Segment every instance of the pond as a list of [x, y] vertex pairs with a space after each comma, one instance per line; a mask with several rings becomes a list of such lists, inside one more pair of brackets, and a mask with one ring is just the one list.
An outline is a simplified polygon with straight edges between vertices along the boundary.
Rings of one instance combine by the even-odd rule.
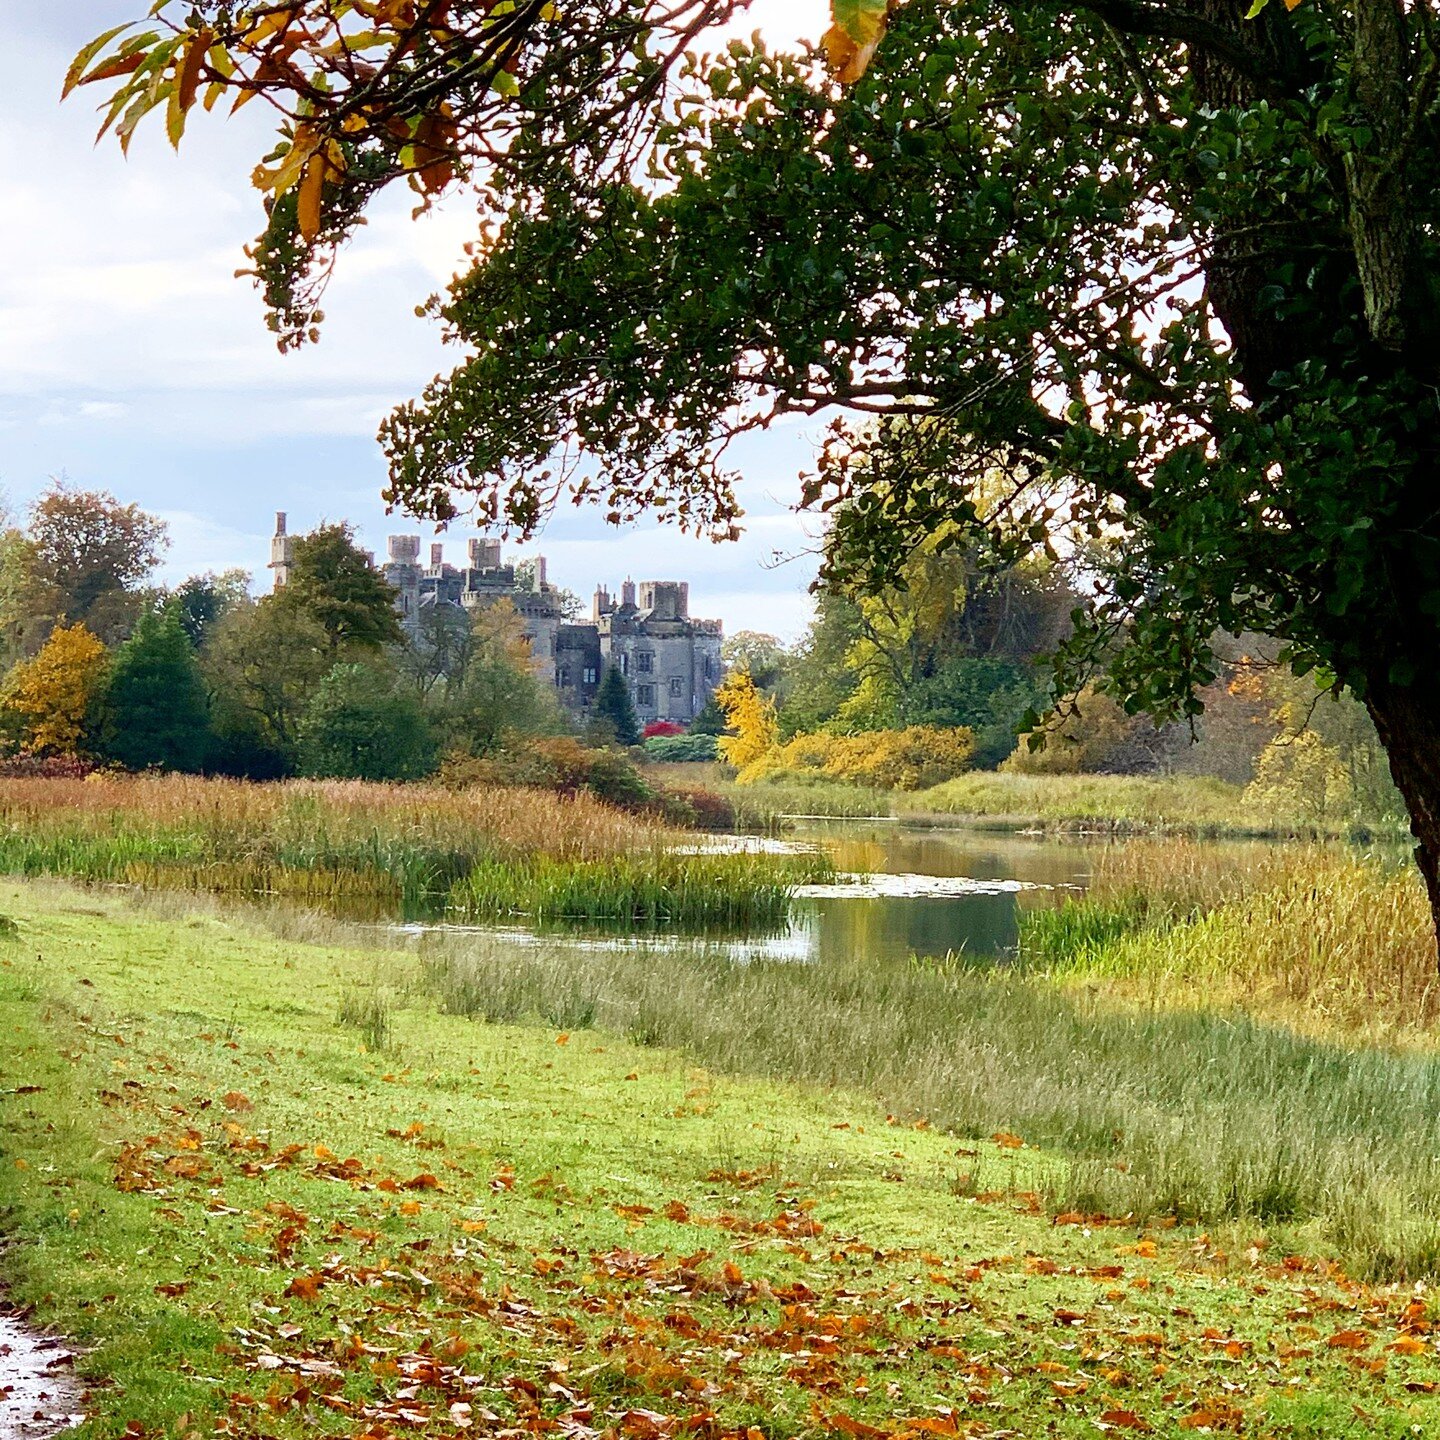
[[[739, 961], [770, 959], [809, 962], [854, 958], [903, 961], [912, 956], [941, 958], [955, 953], [979, 961], [1002, 962], [1015, 952], [1023, 909], [1051, 905], [1086, 888], [1098, 841], [950, 829], [916, 830], [888, 821], [797, 821], [782, 842], [716, 836], [702, 848], [822, 849], [829, 855], [841, 877], [839, 884], [802, 888], [787, 926], [780, 931], [725, 938], [660, 933], [564, 932], [567, 942], [592, 949], [641, 948], [720, 955]], [[555, 943], [560, 937], [511, 926], [464, 927], [503, 935], [519, 944]], [[414, 933], [463, 927], [413, 925]]]

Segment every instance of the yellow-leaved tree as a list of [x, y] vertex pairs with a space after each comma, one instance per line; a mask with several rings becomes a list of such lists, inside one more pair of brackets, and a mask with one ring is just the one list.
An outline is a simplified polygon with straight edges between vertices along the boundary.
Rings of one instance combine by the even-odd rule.
[[740, 669], [727, 676], [715, 693], [715, 700], [725, 718], [730, 734], [719, 737], [718, 746], [725, 761], [738, 769], [744, 769], [776, 746], [779, 738], [775, 702], [760, 690], [748, 670]]
[[76, 756], [84, 752], [87, 722], [96, 690], [104, 675], [107, 651], [103, 644], [82, 622], [69, 627], [57, 627], [33, 659], [16, 664], [7, 679], [3, 705], [21, 718], [25, 752], [40, 755]]

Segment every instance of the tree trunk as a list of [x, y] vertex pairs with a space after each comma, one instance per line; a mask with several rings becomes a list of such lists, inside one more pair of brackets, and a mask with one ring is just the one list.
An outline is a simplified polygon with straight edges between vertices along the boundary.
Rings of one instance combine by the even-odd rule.
[[1437, 958], [1440, 958], [1440, 677], [1407, 686], [1394, 685], [1388, 677], [1371, 680], [1365, 700], [1388, 758], [1392, 777], [1406, 803], [1416, 844], [1415, 857], [1425, 883], [1437, 936]]

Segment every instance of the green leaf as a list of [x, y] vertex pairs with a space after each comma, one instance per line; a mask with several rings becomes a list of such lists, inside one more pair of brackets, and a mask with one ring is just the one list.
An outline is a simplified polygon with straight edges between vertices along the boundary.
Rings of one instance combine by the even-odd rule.
[[841, 28], [858, 47], [876, 44], [883, 34], [890, 5], [888, 0], [832, 0], [832, 14], [835, 24]]
[[62, 89], [62, 99], [69, 95], [81, 81], [82, 77], [92, 61], [97, 57], [107, 44], [128, 29], [132, 28], [135, 22], [126, 22], [108, 30], [88, 43], [75, 57], [66, 73]]

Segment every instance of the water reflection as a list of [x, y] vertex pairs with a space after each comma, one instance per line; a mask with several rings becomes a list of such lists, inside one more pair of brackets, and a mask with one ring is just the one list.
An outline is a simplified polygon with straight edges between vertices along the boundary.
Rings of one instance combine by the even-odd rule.
[[[1033, 906], [1052, 905], [1086, 887], [1096, 845], [1080, 841], [954, 830], [916, 831], [893, 823], [806, 821], [783, 842], [784, 848], [815, 847], [826, 850], [845, 879], [839, 885], [802, 891], [789, 926], [782, 931], [724, 938], [673, 935], [662, 932], [577, 934], [572, 926], [542, 934], [508, 927], [472, 927], [519, 944], [557, 943], [593, 950], [653, 950], [746, 963], [761, 960], [812, 963], [850, 959], [903, 961], [913, 955], [935, 959], [958, 953], [982, 963], [1006, 960], [1017, 946], [1020, 912]], [[703, 848], [731, 848], [756, 842], [727, 839]], [[880, 883], [854, 884], [864, 877], [878, 877]]]
[[977, 959], [1002, 959], [1015, 951], [1021, 910], [1036, 905], [1053, 905], [1087, 885], [1094, 847], [1083, 842], [965, 831], [916, 831], [893, 825], [870, 825], [859, 831], [853, 824], [807, 823], [795, 836], [825, 848], [842, 872], [935, 877], [966, 877], [979, 882], [1016, 882], [1022, 889], [1006, 886], [964, 894], [858, 897], [840, 895], [803, 900], [795, 928], [805, 933], [808, 959], [847, 958], [904, 959], [911, 955], [938, 958], [957, 951]]

